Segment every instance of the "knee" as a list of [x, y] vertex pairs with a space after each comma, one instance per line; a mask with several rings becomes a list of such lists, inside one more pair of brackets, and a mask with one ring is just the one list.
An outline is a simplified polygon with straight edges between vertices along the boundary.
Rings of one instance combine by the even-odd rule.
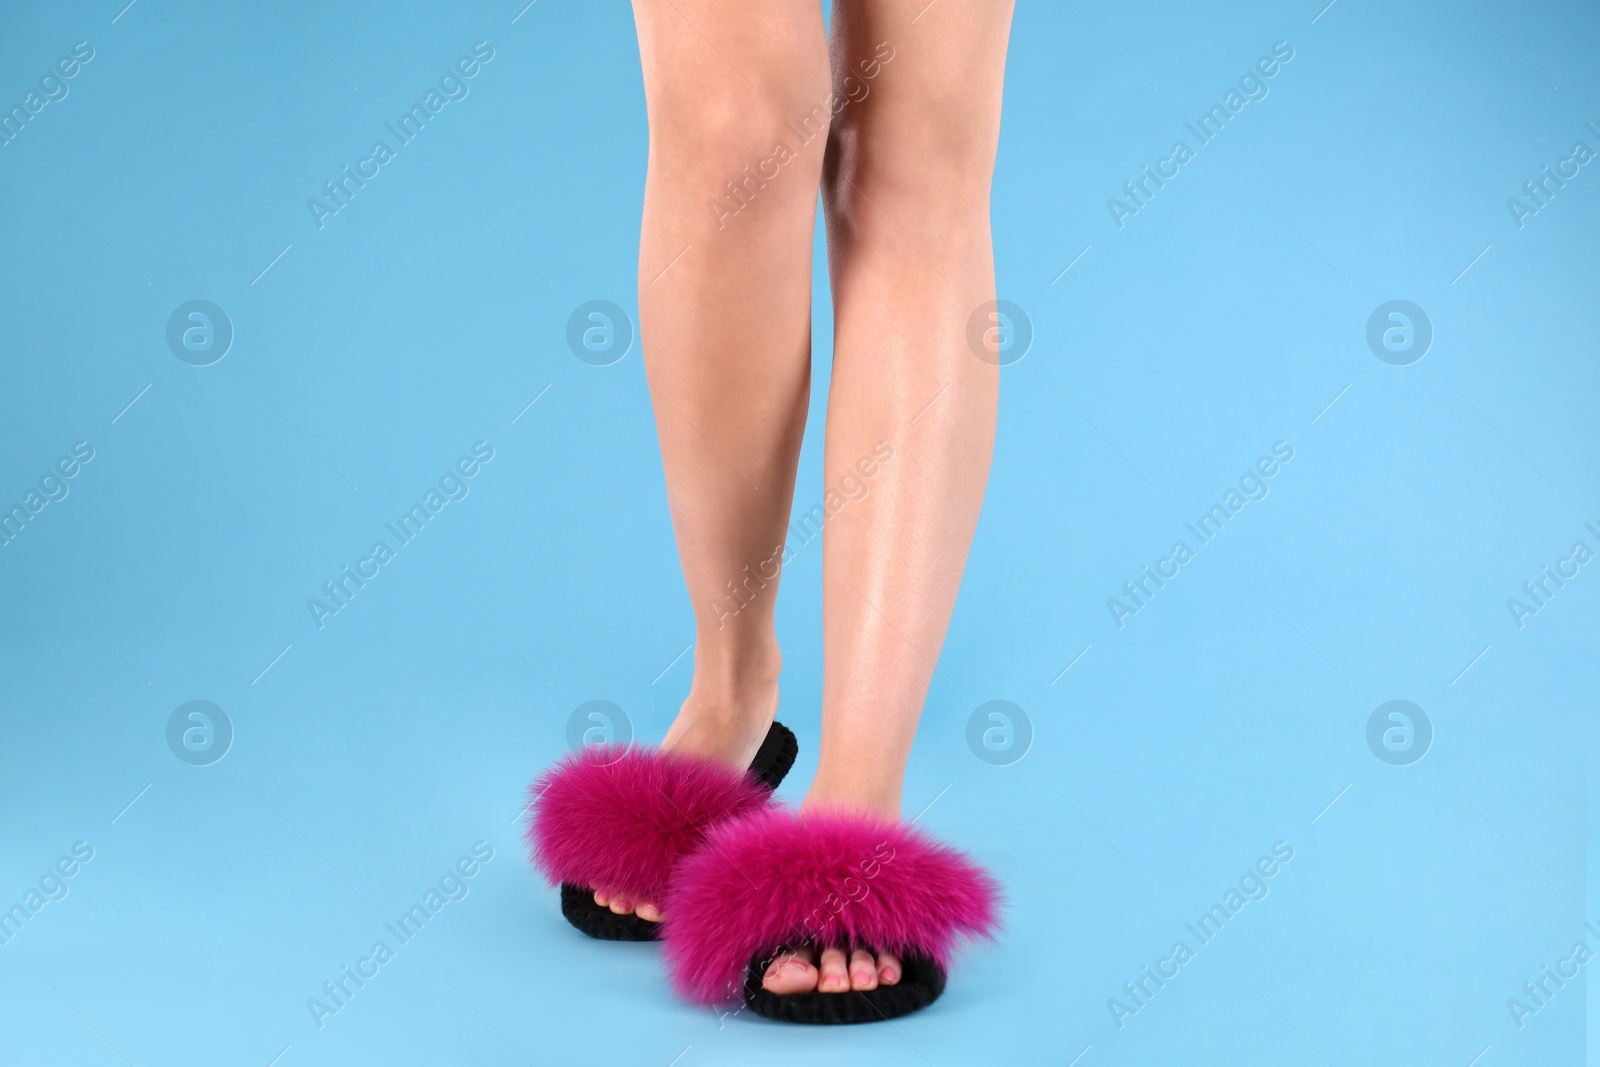
[[787, 79], [785, 84], [749, 86], [743, 81], [694, 98], [666, 96], [651, 101], [649, 110], [651, 166], [666, 175], [705, 186], [719, 196], [727, 193], [727, 184], [751, 193], [791, 170], [810, 174], [808, 199], [815, 197], [829, 126], [826, 104], [827, 82], [822, 76], [819, 90], [810, 79]]
[[829, 167], [823, 181], [823, 191], [831, 210], [846, 208], [854, 188], [885, 212], [891, 206], [906, 211], [987, 210], [999, 132], [999, 116], [975, 109], [971, 102], [934, 91], [920, 94], [913, 100], [897, 99], [893, 107], [874, 112], [870, 98], [865, 107], [845, 110], [832, 124]]

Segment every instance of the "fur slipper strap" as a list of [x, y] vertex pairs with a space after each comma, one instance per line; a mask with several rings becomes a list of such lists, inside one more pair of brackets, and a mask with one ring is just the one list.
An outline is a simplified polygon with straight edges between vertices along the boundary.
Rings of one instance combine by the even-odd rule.
[[535, 865], [550, 882], [603, 887], [639, 900], [664, 900], [670, 875], [680, 857], [698, 845], [709, 825], [753, 812], [768, 803], [770, 794], [751, 773], [742, 773], [715, 762], [653, 749], [595, 746], [566, 757], [535, 781], [530, 790], [531, 819], [525, 835]]
[[674, 986], [685, 998], [707, 1004], [739, 999], [750, 961], [802, 943], [840, 947], [863, 946], [904, 956], [920, 955], [945, 966], [959, 936], [991, 938], [997, 926], [998, 888], [993, 879], [964, 854], [903, 823], [860, 814], [791, 811], [772, 806], [713, 829], [702, 846], [684, 858], [674, 876], [664, 909], [662, 937]]

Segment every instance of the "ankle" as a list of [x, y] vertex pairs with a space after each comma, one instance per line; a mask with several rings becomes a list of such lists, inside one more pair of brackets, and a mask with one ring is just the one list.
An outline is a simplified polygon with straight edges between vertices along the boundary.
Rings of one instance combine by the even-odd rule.
[[820, 768], [802, 804], [803, 808], [813, 810], [835, 810], [875, 815], [895, 821], [899, 821], [901, 785], [898, 775], [887, 776], [864, 773], [830, 774], [826, 768]]
[[761, 695], [749, 695], [734, 699], [707, 699], [692, 692], [684, 702], [661, 744], [663, 750], [678, 751], [715, 759], [741, 771], [749, 766], [767, 735], [776, 714], [777, 690], [774, 684]]
[[709, 648], [703, 657], [698, 647], [691, 689], [662, 743], [663, 749], [685, 751], [714, 758], [742, 770], [749, 765], [777, 714], [779, 662], [775, 642], [767, 652], [730, 659], [725, 648]]
[[722, 732], [751, 732], [759, 726], [762, 736], [775, 717], [777, 702], [777, 685], [775, 679], [766, 685], [746, 684], [737, 688], [721, 687], [702, 687], [697, 681], [679, 708], [678, 722]]
[[693, 680], [684, 708], [726, 725], [732, 725], [772, 711], [781, 670], [781, 657], [775, 638], [733, 645], [702, 637], [695, 646]]

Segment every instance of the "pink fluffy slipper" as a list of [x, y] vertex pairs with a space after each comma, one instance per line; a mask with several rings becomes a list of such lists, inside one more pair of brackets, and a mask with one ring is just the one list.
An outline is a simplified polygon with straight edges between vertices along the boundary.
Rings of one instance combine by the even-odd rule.
[[525, 834], [533, 864], [553, 884], [560, 884], [563, 914], [574, 926], [593, 937], [609, 940], [654, 940], [661, 926], [629, 914], [617, 914], [593, 901], [596, 886], [633, 900], [664, 901], [678, 860], [700, 843], [710, 826], [761, 809], [794, 762], [797, 746], [793, 733], [775, 721], [747, 773], [711, 761], [645, 748], [588, 747], [562, 760], [534, 782], [529, 792], [532, 815]]
[[[701, 845], [679, 863], [667, 898], [662, 936], [673, 983], [683, 996], [701, 1003], [720, 1003], [741, 999], [757, 1013], [785, 1021], [811, 1023], [867, 1022], [896, 1017], [923, 1008], [942, 993], [954, 945], [959, 937], [992, 937], [997, 925], [998, 889], [992, 878], [965, 855], [902, 823], [871, 816], [833, 812], [796, 812], [770, 807], [716, 827]], [[762, 988], [764, 969], [779, 952], [803, 944], [894, 952], [903, 961], [901, 982], [869, 991], [775, 995]]]

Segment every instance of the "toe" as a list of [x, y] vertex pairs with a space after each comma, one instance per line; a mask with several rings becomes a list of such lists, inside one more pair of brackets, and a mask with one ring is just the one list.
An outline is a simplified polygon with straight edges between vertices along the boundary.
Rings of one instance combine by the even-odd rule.
[[612, 898], [609, 904], [609, 908], [613, 913], [620, 914], [624, 914], [631, 913], [634, 909], [634, 905], [632, 900], [623, 895], [619, 895]]
[[847, 971], [845, 951], [838, 948], [827, 948], [821, 954], [819, 965], [820, 976], [817, 985], [818, 992], [842, 992], [849, 989], [850, 983]]
[[649, 902], [640, 902], [635, 909], [634, 912], [640, 919], [655, 923], [661, 922], [662, 917], [660, 909], [654, 904]]
[[898, 957], [890, 953], [878, 953], [877, 962], [878, 982], [884, 985], [893, 985], [899, 982], [902, 972], [901, 962]]
[[593, 895], [594, 902], [601, 907], [609, 907], [611, 899], [611, 894], [606, 891], [597, 889]]
[[851, 953], [849, 964], [850, 987], [854, 990], [865, 991], [875, 989], [878, 983], [878, 975], [875, 957], [870, 951], [858, 948]]
[[784, 953], [775, 958], [766, 970], [763, 979], [763, 988], [772, 993], [782, 995], [814, 991], [817, 985], [818, 973], [812, 962], [812, 955], [809, 949], [802, 949], [794, 952]]

